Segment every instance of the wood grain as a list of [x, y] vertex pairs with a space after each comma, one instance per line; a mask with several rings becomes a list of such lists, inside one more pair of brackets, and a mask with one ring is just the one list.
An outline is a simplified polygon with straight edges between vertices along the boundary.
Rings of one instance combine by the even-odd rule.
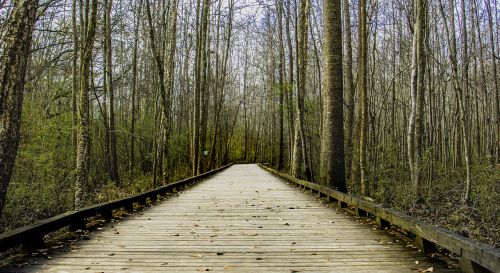
[[418, 272], [432, 267], [434, 272], [458, 272], [439, 262], [431, 260], [414, 248], [383, 231], [323, 202], [305, 192], [297, 190], [255, 165], [235, 165], [180, 194], [123, 221], [107, 224], [102, 229], [92, 233], [89, 240], [76, 242], [70, 252], [53, 252], [48, 254], [52, 259], [36, 258], [29, 261], [29, 265], [19, 268], [6, 269], [7, 272], [288, 272]]

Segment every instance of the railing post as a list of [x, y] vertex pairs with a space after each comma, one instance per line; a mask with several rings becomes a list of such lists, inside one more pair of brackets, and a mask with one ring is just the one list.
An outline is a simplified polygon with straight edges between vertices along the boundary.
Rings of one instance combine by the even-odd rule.
[[338, 206], [341, 208], [347, 208], [348, 206], [346, 205], [348, 204], [340, 200], [338, 200]]
[[363, 210], [359, 208], [355, 208], [355, 215], [359, 217], [366, 217], [367, 215], [366, 211]]
[[415, 243], [417, 247], [421, 250], [426, 253], [429, 253], [436, 252], [436, 248], [435, 244], [429, 241], [422, 237], [417, 235], [415, 239]]
[[376, 218], [376, 222], [377, 226], [381, 229], [389, 228], [390, 226], [390, 222], [387, 221], [377, 216]]
[[29, 236], [28, 236], [22, 244], [23, 249], [30, 252], [37, 249], [43, 248], [45, 245], [43, 238], [43, 235], [39, 234], [33, 234]]
[[101, 217], [107, 222], [108, 222], [113, 218], [112, 214], [112, 210], [104, 210], [100, 212]]
[[460, 268], [466, 273], [488, 273], [492, 272], [476, 263], [473, 261], [462, 256], [459, 261]]
[[124, 206], [125, 211], [126, 210], [129, 212], [133, 212], [134, 210], [134, 203], [130, 203]]
[[149, 197], [151, 203], [155, 203], [158, 199], [158, 194], [155, 194]]
[[87, 223], [85, 219], [84, 218], [80, 218], [78, 219], [77, 219], [70, 224], [69, 229], [71, 231], [76, 231], [80, 229], [83, 230], [87, 228], [86, 225]]

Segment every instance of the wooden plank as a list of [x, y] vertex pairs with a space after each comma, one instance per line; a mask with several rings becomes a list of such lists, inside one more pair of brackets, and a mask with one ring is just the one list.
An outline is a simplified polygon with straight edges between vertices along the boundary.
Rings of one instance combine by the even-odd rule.
[[430, 259], [422, 253], [386, 232], [331, 206], [306, 193], [297, 190], [254, 165], [236, 165], [209, 178], [177, 196], [129, 217], [119, 222], [109, 223], [90, 234], [90, 240], [76, 242], [71, 247], [48, 251], [51, 258], [32, 258], [27, 261], [29, 265], [21, 268], [4, 269], [8, 272], [200, 272], [204, 269], [214, 272], [416, 272], [432, 267], [435, 272], [455, 272], [442, 263]]
[[277, 171], [266, 166], [260, 165], [260, 166], [273, 174], [290, 182], [296, 185], [319, 192], [323, 194], [357, 209], [361, 209], [375, 216], [382, 227], [389, 224], [398, 226], [414, 234], [418, 240], [425, 240], [445, 248], [459, 256], [463, 270], [467, 272], [482, 272], [487, 269], [492, 272], [496, 272], [500, 270], [500, 249], [479, 243], [439, 227], [433, 226], [415, 218], [389, 208], [385, 208], [371, 202], [316, 184], [295, 178], [291, 176]]
[[44, 235], [56, 231], [69, 225], [77, 224], [82, 226], [85, 222], [84, 218], [92, 217], [101, 214], [105, 217], [109, 218], [111, 211], [123, 207], [128, 207], [132, 208], [134, 203], [142, 202], [147, 198], [155, 198], [159, 195], [164, 194], [173, 188], [193, 183], [201, 180], [217, 173], [233, 165], [229, 164], [218, 169], [207, 172], [203, 174], [176, 182], [139, 194], [128, 197], [115, 200], [68, 212], [46, 219], [37, 222], [33, 224], [0, 234], [0, 251], [4, 251], [10, 248], [18, 246], [25, 242], [38, 241], [43, 242]]

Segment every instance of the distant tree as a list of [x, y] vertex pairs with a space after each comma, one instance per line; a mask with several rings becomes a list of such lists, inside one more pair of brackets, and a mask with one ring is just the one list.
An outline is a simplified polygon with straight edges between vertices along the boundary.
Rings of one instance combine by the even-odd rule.
[[367, 89], [368, 53], [368, 39], [367, 22], [368, 18], [367, 9], [367, 4], [366, 0], [360, 0], [359, 9], [359, 14], [358, 35], [359, 39], [358, 72], [359, 109], [359, 158], [360, 180], [361, 195], [368, 195], [368, 190], [366, 169], [367, 169], [366, 163], [367, 155], [368, 122], [368, 98]]
[[104, 0], [105, 9], [104, 18], [104, 56], [105, 84], [104, 86], [108, 101], [107, 104], [107, 117], [108, 141], [107, 145], [109, 154], [108, 171], [110, 179], [116, 183], [119, 183], [118, 160], [116, 138], [115, 111], [115, 91], [113, 79], [113, 62], [112, 39], [112, 28], [111, 15], [113, 0]]
[[308, 54], [308, 28], [309, 22], [310, 0], [300, 0], [300, 11], [297, 32], [298, 41], [297, 42], [297, 53], [298, 57], [297, 74], [297, 114], [295, 120], [295, 133], [291, 169], [292, 175], [301, 178], [303, 175], [310, 176], [310, 172], [307, 160], [306, 159], [306, 147], [304, 127], [305, 112], [306, 82]]

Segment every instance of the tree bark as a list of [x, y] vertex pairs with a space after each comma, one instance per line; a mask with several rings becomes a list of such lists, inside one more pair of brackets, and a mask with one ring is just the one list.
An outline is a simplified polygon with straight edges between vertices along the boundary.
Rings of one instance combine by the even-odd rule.
[[369, 122], [368, 119], [368, 114], [367, 81], [368, 41], [367, 22], [368, 17], [366, 9], [366, 0], [360, 0], [359, 10], [359, 40], [360, 48], [359, 53], [358, 82], [360, 106], [360, 117], [359, 121], [360, 125], [359, 132], [359, 157], [360, 179], [360, 185], [361, 193], [364, 197], [368, 195], [368, 188], [366, 174], [366, 151], [368, 127]]
[[420, 160], [421, 156], [422, 136], [423, 105], [422, 101], [424, 98], [425, 85], [424, 80], [426, 67], [425, 46], [425, 16], [426, 5], [425, 0], [415, 0], [415, 17], [413, 41], [412, 60], [412, 72], [410, 89], [411, 101], [411, 108], [408, 131], [408, 153], [410, 173], [415, 196], [415, 201], [419, 203], [423, 202], [423, 194], [421, 188], [421, 174]]
[[34, 29], [39, 1], [37, 0], [21, 0], [16, 2], [5, 26], [5, 33], [0, 44], [2, 48], [2, 55], [0, 55], [0, 167], [0, 214], [1, 216], [6, 200], [7, 189], [10, 182], [19, 144], [23, 96], [26, 79], [28, 59], [30, 58], [30, 54], [32, 35]]
[[[75, 190], [75, 208], [80, 208], [84, 206], [87, 196], [90, 161], [90, 107], [89, 94], [91, 87], [90, 83], [91, 79], [91, 73], [90, 69], [96, 30], [97, 16], [97, 10], [98, 0], [91, 0], [90, 6], [86, 6], [84, 34], [82, 41], [82, 45], [80, 53], [80, 93], [78, 107], [78, 115], [79, 119], [77, 145], [76, 175]], [[90, 19], [89, 17], [90, 10]]]
[[344, 136], [343, 115], [343, 98], [342, 39], [337, 38], [342, 36], [341, 0], [333, 0], [331, 1], [324, 1], [324, 28], [323, 57], [324, 61], [323, 74], [323, 91], [324, 95], [323, 104], [323, 124], [321, 144], [320, 177], [321, 183], [326, 186], [333, 187], [342, 192], [347, 192], [345, 180]]
[[347, 96], [346, 106], [347, 110], [346, 116], [345, 135], [345, 156], [346, 174], [350, 176], [351, 170], [351, 164], [353, 156], [353, 144], [354, 128], [355, 102], [354, 104], [355, 96], [355, 92], [353, 72], [353, 60], [352, 45], [351, 22], [350, 13], [349, 0], [343, 0], [344, 16], [344, 23], [345, 31], [344, 35], [345, 39], [345, 67], [344, 71], [345, 81], [344, 89]]
[[310, 174], [309, 168], [305, 158], [305, 144], [304, 120], [305, 112], [304, 114], [305, 109], [304, 105], [306, 92], [306, 69], [307, 65], [308, 21], [310, 5], [309, 0], [301, 0], [298, 33], [298, 53], [297, 80], [297, 116], [295, 122], [295, 132], [291, 174], [299, 178], [303, 177], [303, 175], [309, 176]]
[[132, 61], [132, 81], [131, 104], [131, 115], [130, 138], [130, 142], [129, 165], [129, 172], [132, 176], [134, 170], [135, 164], [135, 134], [136, 112], [137, 107], [136, 104], [137, 91], [138, 63], [138, 50], [139, 32], [140, 20], [142, 8], [142, 0], [140, 0], [138, 6], [135, 8], [137, 9], [136, 14], [137, 14], [134, 32], [134, 45]]
[[283, 36], [283, 0], [277, 0], [275, 4], [276, 4], [278, 23], [279, 63], [279, 81], [278, 85], [279, 95], [279, 130], [279, 141], [278, 162], [277, 166], [278, 170], [282, 170], [285, 164], [285, 160], [284, 155], [285, 155], [284, 134], [284, 94], [286, 91], [284, 84], [284, 77], [285, 70], [284, 66], [285, 58], [285, 52]]
[[116, 144], [116, 132], [114, 107], [114, 93], [113, 74], [112, 51], [112, 41], [111, 37], [112, 33], [111, 18], [112, 4], [112, 0], [104, 0], [104, 4], [106, 9], [105, 14], [105, 47], [104, 45], [105, 53], [105, 65], [106, 81], [105, 92], [107, 95], [108, 100], [107, 107], [108, 105], [107, 112], [109, 136], [109, 168], [108, 172], [111, 180], [116, 183], [119, 183], [118, 162], [118, 158]]

